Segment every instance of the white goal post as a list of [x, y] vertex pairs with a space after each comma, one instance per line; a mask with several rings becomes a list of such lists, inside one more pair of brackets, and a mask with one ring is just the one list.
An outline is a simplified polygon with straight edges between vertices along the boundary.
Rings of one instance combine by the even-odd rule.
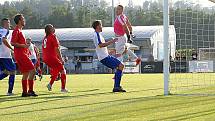
[[[164, 95], [175, 94], [210, 94], [214, 92], [215, 88], [215, 35], [215, 0], [163, 0], [163, 27], [164, 35], [163, 33], [164, 56], [163, 67]], [[170, 57], [170, 52], [168, 44], [169, 40], [170, 42], [169, 36], [171, 36], [168, 29], [170, 25], [173, 25], [175, 29], [176, 39], [175, 57]]]
[[163, 72], [164, 76], [164, 95], [168, 95], [169, 93], [169, 47], [168, 49], [169, 43], [169, 0], [163, 0], [163, 22], [164, 28], [163, 26], [164, 32], [164, 36], [163, 40], [164, 39], [163, 43], [164, 53], [163, 70], [164, 74]]

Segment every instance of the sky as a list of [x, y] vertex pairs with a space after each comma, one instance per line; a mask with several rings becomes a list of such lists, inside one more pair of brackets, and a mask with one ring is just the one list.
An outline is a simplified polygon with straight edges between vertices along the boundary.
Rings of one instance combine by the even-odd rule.
[[[202, 4], [204, 6], [208, 6], [215, 5], [215, 3], [212, 3], [206, 0], [186, 0], [189, 1], [195, 1], [195, 3], [198, 2]], [[126, 5], [128, 5], [128, 1], [130, 0], [113, 0], [115, 1], [115, 5], [119, 4], [119, 3], [125, 6]], [[133, 4], [136, 5], [142, 5], [143, 1], [148, 1], [146, 0], [133, 0]], [[20, 1], [18, 0], [0, 0], [0, 3], [4, 3], [6, 1]], [[106, 0], [107, 2], [111, 4], [112, 0]], [[168, 0], [171, 1], [177, 1], [175, 0]]]

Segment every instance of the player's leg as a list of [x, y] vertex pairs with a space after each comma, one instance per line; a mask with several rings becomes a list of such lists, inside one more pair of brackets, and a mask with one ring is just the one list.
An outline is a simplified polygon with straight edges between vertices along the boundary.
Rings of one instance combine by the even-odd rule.
[[26, 71], [25, 64], [25, 62], [22, 62], [25, 60], [21, 58], [15, 58], [19, 71], [22, 73], [22, 97], [28, 97], [29, 96], [27, 91], [28, 87], [27, 89], [28, 81], [29, 71]]
[[[35, 67], [36, 68], [37, 59], [31, 59], [31, 60]], [[34, 77], [34, 80], [36, 80], [36, 75], [39, 75], [37, 73], [37, 69]]]
[[43, 77], [42, 72], [42, 71], [38, 66], [37, 71], [38, 75], [40, 79], [39, 80], [41, 81]]
[[33, 81], [35, 74], [35, 67], [31, 60], [28, 56], [22, 56], [22, 58], [18, 61], [22, 60], [21, 61], [20, 63], [19, 61], [21, 68], [22, 71], [20, 72], [25, 72], [27, 75], [27, 83], [29, 88], [28, 93], [29, 96], [39, 96], [36, 94], [35, 93], [33, 88], [34, 84], [34, 79]]
[[0, 80], [1, 80], [7, 77], [9, 75], [6, 73], [5, 72], [4, 59], [2, 58], [0, 58], [0, 67], [1, 71], [0, 76]]
[[[28, 80], [29, 72], [22, 72], [22, 88], [23, 92], [22, 93], [22, 97], [26, 97], [30, 96], [28, 95], [28, 91], [26, 90], [28, 90], [27, 86], [28, 84]], [[20, 68], [19, 64], [18, 65]]]
[[114, 84], [113, 92], [126, 92], [126, 91], [122, 89], [121, 84], [122, 72], [124, 68], [124, 66], [119, 60], [114, 57], [110, 56], [107, 57], [99, 62], [101, 62], [101, 63], [108, 67], [112, 69], [117, 69], [115, 73]]
[[131, 59], [132, 60], [136, 61], [136, 65], [139, 65], [141, 63], [141, 59], [138, 57], [137, 56], [134, 52], [131, 51], [126, 42], [126, 48], [125, 53], [127, 53]]
[[115, 73], [115, 81], [114, 88], [120, 88], [120, 85], [122, 76], [122, 72], [124, 68], [124, 66], [121, 62], [117, 68], [116, 72]]
[[66, 72], [65, 67], [61, 72], [61, 92], [68, 92], [68, 91], [65, 86], [66, 86]]
[[2, 80], [8, 76], [9, 75], [4, 72], [6, 71], [3, 71], [0, 75], [0, 80]]
[[52, 90], [52, 86], [54, 82], [57, 78], [59, 74], [60, 71], [56, 68], [53, 68], [49, 67], [50, 69], [51, 76], [51, 80], [50, 80], [48, 85], [47, 86], [48, 90], [51, 91]]
[[123, 35], [122, 37], [118, 37], [118, 40], [115, 44], [116, 55], [117, 59], [123, 63], [123, 54], [125, 53], [126, 45], [125, 47], [126, 39]]
[[14, 71], [12, 72], [10, 72], [10, 74], [8, 84], [8, 91], [7, 95], [10, 96], [8, 95], [13, 95], [13, 91], [15, 79], [15, 76], [16, 72]]
[[34, 79], [36, 71], [34, 68], [33, 70], [31, 70], [29, 71], [28, 84], [29, 88], [28, 92], [30, 96], [37, 96], [39, 95], [35, 94], [34, 89]]
[[3, 62], [3, 64], [6, 70], [7, 70], [7, 74], [11, 76], [9, 76], [8, 85], [8, 90], [7, 94], [8, 96], [13, 95], [13, 92], [12, 94], [14, 85], [16, 70], [16, 66], [13, 60], [11, 59], [13, 58], [5, 58]]

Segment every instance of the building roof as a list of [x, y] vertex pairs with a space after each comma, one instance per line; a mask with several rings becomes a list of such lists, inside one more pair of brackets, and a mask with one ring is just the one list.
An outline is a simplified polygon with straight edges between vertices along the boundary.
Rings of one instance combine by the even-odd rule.
[[[63, 41], [67, 41], [86, 40], [84, 41], [88, 40], [91, 41], [93, 37], [93, 32], [95, 31], [91, 28], [62, 28], [60, 29], [56, 29], [56, 34], [59, 39], [59, 40]], [[160, 30], [164, 29], [163, 28], [163, 26], [134, 26], [133, 28], [133, 32], [136, 36], [136, 39], [151, 38], [153, 35], [154, 34]], [[45, 35], [44, 29], [26, 29], [28, 30], [23, 30], [24, 33], [27, 38], [29, 37], [32, 38], [33, 41], [41, 41]], [[110, 39], [108, 38], [114, 37], [113, 27], [104, 27], [102, 33], [105, 39]]]

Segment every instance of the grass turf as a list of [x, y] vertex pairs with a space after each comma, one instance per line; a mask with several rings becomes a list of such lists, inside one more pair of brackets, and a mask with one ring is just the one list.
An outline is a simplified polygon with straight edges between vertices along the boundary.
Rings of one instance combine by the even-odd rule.
[[39, 95], [39, 97], [30, 97], [24, 98], [20, 97], [21, 93], [21, 84], [20, 80], [21, 76], [17, 76], [16, 79], [14, 92], [16, 95], [9, 97], [5, 95], [7, 88], [7, 79], [0, 81], [0, 121], [73, 121], [143, 121], [148, 120], [152, 121], [163, 120], [171, 121], [178, 120], [200, 120], [215, 121], [215, 95], [177, 95], [163, 96], [163, 87], [162, 74], [132, 74], [134, 75], [124, 74], [122, 83], [124, 88], [129, 92], [125, 93], [111, 93], [113, 82], [111, 79], [113, 75], [101, 74], [102, 75], [94, 74], [90, 74], [88, 75], [69, 75], [68, 80], [67, 87], [70, 91], [70, 93], [64, 94], [60, 92], [60, 82], [58, 81], [54, 84], [52, 92], [48, 92], [46, 86], [50, 77], [46, 75], [42, 82], [36, 81], [35, 90]]

